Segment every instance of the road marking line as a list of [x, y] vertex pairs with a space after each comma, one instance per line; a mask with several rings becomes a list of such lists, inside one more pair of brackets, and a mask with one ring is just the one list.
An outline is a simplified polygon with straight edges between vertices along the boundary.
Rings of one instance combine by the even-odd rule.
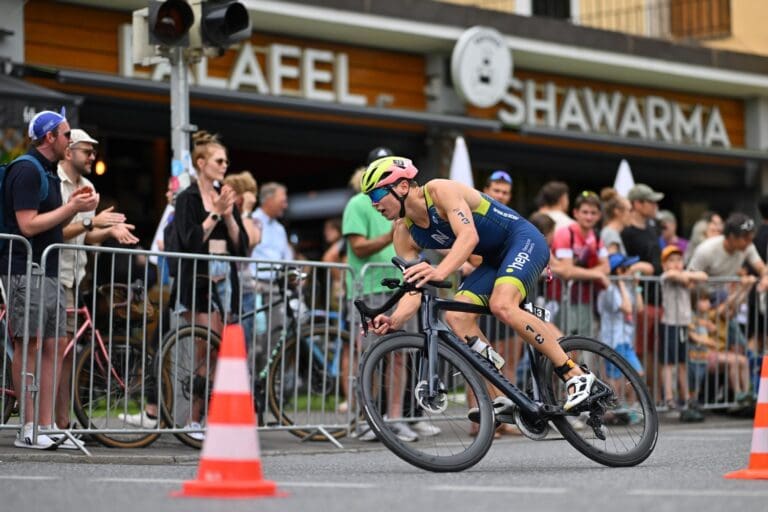
[[278, 487], [298, 487], [321, 488], [339, 488], [362, 489], [369, 489], [379, 487], [375, 484], [359, 483], [329, 482], [277, 482]]
[[24, 475], [0, 475], [0, 480], [57, 480], [61, 477], [53, 476], [46, 476], [28, 475], [30, 476]]
[[94, 478], [90, 480], [94, 482], [115, 483], [171, 483], [176, 484], [183, 483], [185, 480], [177, 479], [167, 479], [145, 478], [138, 478], [116, 477], [112, 478], [106, 477], [100, 478]]
[[629, 495], [660, 496], [680, 496], [703, 497], [768, 497], [768, 491], [730, 490], [690, 490], [668, 489], [638, 489], [629, 491]]
[[456, 485], [446, 486], [441, 485], [439, 486], [430, 486], [426, 489], [436, 491], [482, 492], [496, 492], [519, 493], [550, 494], [563, 494], [569, 491], [567, 488], [530, 487], [501, 487], [479, 486], [454, 486]]

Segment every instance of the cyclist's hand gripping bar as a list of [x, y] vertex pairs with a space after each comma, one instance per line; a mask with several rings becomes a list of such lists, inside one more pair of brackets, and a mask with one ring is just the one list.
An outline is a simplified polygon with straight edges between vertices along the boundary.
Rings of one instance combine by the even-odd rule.
[[[361, 316], [361, 321], [364, 335], [368, 335], [368, 319], [372, 320], [377, 316], [384, 313], [393, 307], [406, 293], [414, 291], [420, 292], [423, 290], [415, 287], [413, 284], [399, 281], [401, 280], [390, 278], [386, 278], [381, 281], [382, 285], [390, 289], [397, 289], [397, 292], [390, 297], [385, 304], [378, 308], [371, 308], [367, 306], [361, 298], [355, 299], [354, 304]], [[414, 260], [408, 261], [396, 256], [392, 258], [392, 263], [402, 271], [409, 267], [424, 261], [429, 262], [425, 258], [421, 258]], [[429, 281], [428, 285], [441, 288], [449, 288], [453, 285], [447, 281], [439, 281], [441, 282]]]

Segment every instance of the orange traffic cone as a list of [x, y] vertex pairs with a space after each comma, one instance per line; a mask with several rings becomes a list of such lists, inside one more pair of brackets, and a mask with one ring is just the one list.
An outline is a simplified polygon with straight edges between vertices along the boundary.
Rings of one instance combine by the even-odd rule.
[[725, 474], [724, 477], [731, 479], [768, 479], [768, 356], [764, 356], [762, 363], [761, 374], [755, 416], [750, 457], [748, 468]]
[[276, 483], [263, 478], [257, 429], [246, 363], [245, 341], [242, 327], [237, 324], [225, 327], [216, 367], [216, 373], [208, 417], [206, 437], [201, 454], [197, 479], [184, 482], [182, 490], [175, 496], [230, 498], [244, 497], [275, 496], [277, 492]]

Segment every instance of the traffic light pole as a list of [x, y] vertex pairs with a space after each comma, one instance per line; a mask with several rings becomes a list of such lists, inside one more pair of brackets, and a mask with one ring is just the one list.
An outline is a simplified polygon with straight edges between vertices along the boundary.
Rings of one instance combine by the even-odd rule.
[[171, 68], [170, 93], [171, 121], [171, 142], [174, 162], [180, 162], [182, 171], [179, 177], [181, 188], [185, 188], [189, 183], [191, 157], [190, 155], [189, 134], [197, 129], [190, 122], [189, 93], [189, 66], [185, 57], [184, 47], [172, 47], [169, 53], [169, 57]]

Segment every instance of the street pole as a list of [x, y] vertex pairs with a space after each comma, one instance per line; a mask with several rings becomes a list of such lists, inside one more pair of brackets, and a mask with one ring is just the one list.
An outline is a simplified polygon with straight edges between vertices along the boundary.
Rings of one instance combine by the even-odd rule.
[[190, 169], [191, 159], [190, 153], [189, 134], [198, 128], [190, 123], [189, 94], [189, 66], [183, 47], [172, 47], [169, 53], [169, 58], [171, 69], [170, 92], [171, 126], [171, 139], [173, 159], [172, 166], [172, 174], [179, 179], [179, 192], [190, 184], [192, 170]]

